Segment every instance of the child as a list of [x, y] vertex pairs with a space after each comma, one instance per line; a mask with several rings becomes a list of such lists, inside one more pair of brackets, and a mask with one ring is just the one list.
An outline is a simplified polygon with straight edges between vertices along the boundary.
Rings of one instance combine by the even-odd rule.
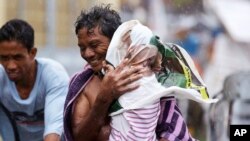
[[112, 39], [107, 53], [106, 60], [115, 67], [124, 59], [128, 59], [128, 65], [124, 68], [123, 72], [126, 72], [126, 68], [140, 65], [144, 67], [141, 71], [144, 76], [135, 83], [140, 83], [140, 87], [130, 92], [126, 93], [119, 98], [112, 106], [110, 115], [112, 119], [111, 124], [112, 130], [109, 139], [110, 141], [117, 140], [121, 141], [134, 140], [153, 140], [151, 141], [157, 140], [155, 130], [160, 112], [160, 98], [168, 96], [175, 96], [184, 97], [195, 100], [200, 102], [204, 102], [209, 103], [214, 101], [205, 100], [201, 98], [198, 92], [193, 89], [185, 89], [178, 87], [174, 86], [167, 88], [161, 85], [157, 80], [155, 74], [161, 70], [161, 64], [162, 56], [158, 49], [155, 45], [150, 44], [150, 41], [153, 36], [152, 31], [135, 20], [123, 23], [116, 31]]

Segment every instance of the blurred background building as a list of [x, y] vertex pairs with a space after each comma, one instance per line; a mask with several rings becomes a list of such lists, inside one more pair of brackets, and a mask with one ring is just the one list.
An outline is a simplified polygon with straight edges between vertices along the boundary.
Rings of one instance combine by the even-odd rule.
[[[81, 10], [87, 9], [92, 5], [99, 3], [98, 1], [94, 0], [52, 0], [36, 0], [38, 1], [30, 0], [12, 0], [11, 2], [7, 0], [0, 0], [0, 25], [2, 25], [8, 20], [15, 18], [20, 18], [28, 21], [35, 29], [36, 45], [40, 47], [47, 47], [51, 48], [56, 47], [69, 47], [75, 44], [76, 39], [74, 32], [74, 23]], [[116, 10], [118, 5], [119, 0], [117, 3], [113, 3], [112, 7], [116, 7]], [[105, 3], [109, 3], [109, 1], [105, 1]]]
[[48, 57], [53, 58], [57, 60], [63, 64], [66, 68], [70, 75], [78, 70], [82, 68], [84, 62], [80, 55], [77, 45], [76, 38], [74, 30], [74, 23], [81, 10], [86, 10], [90, 7], [96, 4], [107, 3], [112, 3], [112, 8], [119, 9], [119, 5], [120, 1], [118, 0], [117, 1], [107, 0], [104, 2], [96, 0], [34, 0], [14, 0], [10, 1], [6, 0], [0, 0], [0, 26], [1, 26], [10, 19], [17, 18], [23, 19], [27, 21], [34, 27], [35, 33], [35, 45], [38, 49], [38, 56]]
[[[211, 97], [223, 89], [223, 84], [226, 77], [241, 70], [250, 71], [250, 16], [247, 15], [250, 13], [250, 0], [108, 0], [104, 1], [98, 0], [8, 0], [0, 0], [0, 26], [10, 19], [19, 18], [26, 20], [35, 28], [35, 44], [38, 49], [38, 56], [49, 57], [59, 61], [64, 65], [70, 75], [81, 69], [86, 64], [80, 56], [74, 31], [74, 23], [81, 10], [86, 10], [94, 5], [104, 3], [111, 3], [111, 7], [119, 11], [123, 21], [134, 19], [138, 19], [144, 24], [150, 27], [156, 35], [160, 36], [161, 41], [177, 43], [187, 50], [193, 58], [196, 65], [200, 73], [208, 87]], [[189, 101], [179, 101], [180, 106], [184, 116], [193, 135], [195, 137], [202, 141], [211, 140], [211, 134], [207, 133], [208, 121], [208, 105], [202, 105]], [[226, 141], [229, 139], [224, 131], [223, 137], [220, 141]], [[222, 117], [219, 121], [223, 121]]]

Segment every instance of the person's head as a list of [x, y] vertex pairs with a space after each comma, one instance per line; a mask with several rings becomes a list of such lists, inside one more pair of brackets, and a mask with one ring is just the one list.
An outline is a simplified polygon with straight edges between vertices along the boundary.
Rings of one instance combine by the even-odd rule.
[[104, 61], [106, 55], [107, 49], [115, 31], [121, 23], [121, 19], [118, 13], [110, 8], [110, 5], [99, 5], [101, 6], [96, 6], [92, 7], [89, 11], [82, 11], [80, 15], [77, 19], [75, 23], [75, 32], [77, 36], [78, 40], [78, 45], [80, 48], [81, 56], [90, 64], [94, 71], [100, 71], [102, 67], [102, 61]]
[[4, 68], [8, 76], [11, 80], [16, 82], [22, 80], [28, 76], [31, 72], [30, 71], [32, 67], [35, 63], [36, 48], [34, 48], [34, 30], [31, 25], [24, 21], [19, 19], [14, 19], [9, 21], [2, 26], [0, 30], [0, 62]]
[[120, 25], [114, 34], [114, 36], [110, 43], [109, 48], [107, 52], [106, 58], [105, 58], [108, 63], [115, 67], [117, 67], [125, 58], [128, 59], [127, 67], [134, 66], [142, 66], [153, 72], [158, 71], [161, 69], [161, 56], [158, 50], [157, 46], [156, 46], [151, 43], [151, 39], [155, 37], [152, 31], [147, 27], [143, 25], [137, 20], [129, 20], [131, 21], [127, 21]]

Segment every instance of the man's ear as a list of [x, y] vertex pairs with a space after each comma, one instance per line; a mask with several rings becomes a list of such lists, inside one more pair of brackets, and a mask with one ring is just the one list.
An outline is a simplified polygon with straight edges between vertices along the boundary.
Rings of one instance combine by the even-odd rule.
[[35, 57], [37, 53], [37, 48], [33, 47], [33, 49], [32, 47], [30, 51], [30, 55], [32, 58], [36, 58]]

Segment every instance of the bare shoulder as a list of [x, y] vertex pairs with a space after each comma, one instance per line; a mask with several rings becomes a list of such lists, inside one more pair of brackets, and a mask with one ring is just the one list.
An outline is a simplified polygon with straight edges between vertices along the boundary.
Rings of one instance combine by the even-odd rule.
[[89, 113], [94, 104], [96, 98], [99, 92], [99, 90], [100, 80], [99, 80], [94, 76], [82, 91], [80, 95], [76, 98], [76, 100], [74, 104], [72, 119], [73, 126], [77, 126], [80, 121], [85, 119], [86, 117]]
[[74, 105], [72, 116], [72, 123], [73, 127], [77, 126], [82, 119], [83, 121], [89, 112], [90, 110], [90, 104], [89, 100], [85, 94], [84, 95], [84, 91], [82, 91], [82, 93], [77, 97], [75, 102]]
[[86, 95], [86, 96], [89, 101], [90, 106], [93, 107], [93, 106], [95, 102], [96, 98], [100, 91], [100, 87], [101, 81], [97, 76], [93, 76], [92, 78], [86, 87], [85, 87], [84, 91], [84, 95]]

